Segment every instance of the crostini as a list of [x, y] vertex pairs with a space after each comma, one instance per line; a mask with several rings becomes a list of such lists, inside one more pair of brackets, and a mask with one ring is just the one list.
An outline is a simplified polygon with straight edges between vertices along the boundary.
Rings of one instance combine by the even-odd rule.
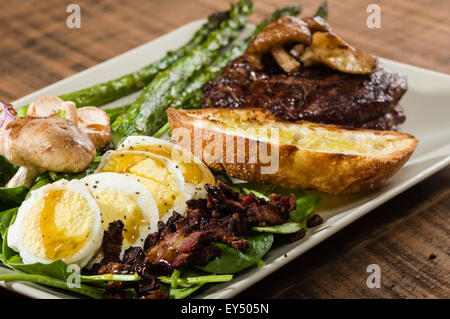
[[270, 113], [261, 109], [219, 109], [182, 110], [170, 108], [167, 113], [174, 141], [193, 152], [214, 170], [224, 172], [230, 176], [249, 181], [279, 185], [284, 187], [317, 190], [333, 194], [349, 194], [369, 191], [379, 186], [396, 173], [408, 160], [416, 148], [418, 141], [415, 137], [409, 134], [390, 131], [381, 131], [349, 128], [340, 126], [320, 124], [303, 121], [293, 123], [277, 119]]

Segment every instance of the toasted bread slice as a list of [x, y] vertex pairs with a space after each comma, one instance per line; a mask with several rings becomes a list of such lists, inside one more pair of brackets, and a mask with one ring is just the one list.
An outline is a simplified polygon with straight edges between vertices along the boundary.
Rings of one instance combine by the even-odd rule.
[[413, 135], [391, 131], [380, 131], [350, 128], [332, 125], [319, 124], [303, 121], [293, 123], [276, 119], [272, 114], [261, 109], [226, 109], [181, 110], [168, 109], [168, 117], [175, 142], [192, 151], [214, 170], [226, 172], [230, 176], [249, 181], [278, 185], [290, 188], [312, 189], [334, 194], [347, 194], [365, 192], [375, 188], [392, 176], [405, 164], [416, 148], [418, 141]]

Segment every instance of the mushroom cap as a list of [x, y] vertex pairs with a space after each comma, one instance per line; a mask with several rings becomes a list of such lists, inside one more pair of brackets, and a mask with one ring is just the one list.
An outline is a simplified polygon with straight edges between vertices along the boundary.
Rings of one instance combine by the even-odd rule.
[[87, 135], [80, 130], [73, 122], [66, 119], [54, 117], [46, 118], [37, 118], [28, 117], [24, 118], [19, 118], [11, 122], [4, 128], [0, 132], [0, 153], [13, 163], [20, 166], [35, 168], [40, 171], [48, 171], [75, 173], [85, 170], [94, 159], [96, 155], [96, 150], [94, 145]]
[[318, 16], [314, 16], [316, 17], [308, 17], [303, 19], [306, 23], [308, 28], [312, 34], [316, 32], [330, 32], [331, 30], [331, 26], [322, 18]]
[[60, 110], [64, 111], [65, 115], [64, 117], [69, 120], [77, 124], [77, 113], [76, 104], [71, 101], [65, 101], [60, 98], [56, 96], [43, 96], [36, 100], [31, 103], [27, 111], [27, 117], [57, 117], [59, 109]]
[[289, 16], [284, 16], [271, 23], [258, 34], [256, 36], [250, 44], [246, 51], [245, 55], [251, 66], [259, 70], [262, 69], [261, 58], [263, 54], [273, 48], [282, 46], [286, 44], [301, 43], [308, 45], [311, 43], [311, 33], [306, 23], [302, 20], [298, 18]]
[[330, 32], [317, 32], [313, 34], [311, 46], [307, 47], [301, 59], [305, 66], [310, 66], [316, 64], [325, 64], [331, 68], [345, 73], [360, 74], [369, 74], [374, 72], [377, 66], [377, 59], [370, 55], [355, 48], [339, 37], [335, 34]]
[[87, 134], [92, 141], [96, 147], [102, 147], [109, 143], [111, 139], [110, 118], [108, 114], [104, 111], [94, 106], [88, 106], [77, 109], [78, 121], [78, 126], [83, 132]]

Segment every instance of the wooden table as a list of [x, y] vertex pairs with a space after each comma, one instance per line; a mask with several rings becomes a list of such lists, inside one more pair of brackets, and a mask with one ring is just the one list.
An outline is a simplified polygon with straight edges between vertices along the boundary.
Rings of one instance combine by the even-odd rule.
[[[450, 267], [449, 246], [450, 224], [448, 220], [450, 207], [450, 166], [380, 207], [241, 294], [238, 298], [450, 298]], [[57, 0], [24, 0], [19, 2], [0, 1], [0, 69], [2, 73], [0, 84], [0, 99], [11, 101], [147, 42], [193, 20], [206, 17], [211, 12], [228, 7], [227, 1], [199, 0], [182, 1], [172, 0], [148, 0], [130, 1], [106, 0], [98, 1], [76, 0], [81, 8], [81, 29], [67, 29], [66, 24], [66, 2]], [[366, 7], [372, 0], [329, 1], [330, 23], [337, 32], [356, 46], [377, 55], [450, 74], [450, 1], [376, 0], [381, 9], [381, 29], [369, 29], [366, 25]], [[256, 0], [255, 11], [250, 22], [256, 22], [270, 14], [275, 8], [294, 3], [303, 3], [305, 16], [312, 14], [320, 2], [311, 0]], [[368, 264], [379, 264], [382, 272], [381, 289], [368, 289], [366, 285], [366, 268]], [[1, 289], [0, 298], [19, 298], [20, 296]]]

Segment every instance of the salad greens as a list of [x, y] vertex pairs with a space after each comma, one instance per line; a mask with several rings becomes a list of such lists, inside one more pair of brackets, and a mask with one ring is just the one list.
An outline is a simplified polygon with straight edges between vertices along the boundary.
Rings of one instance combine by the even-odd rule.
[[4, 157], [0, 155], [0, 186], [4, 185], [14, 176], [17, 171], [19, 167], [13, 164], [7, 159]]
[[192, 294], [199, 289], [205, 284], [203, 283], [189, 287], [177, 288], [171, 288], [169, 292], [169, 298], [174, 299], [183, 299], [187, 297]]
[[250, 243], [250, 247], [244, 252], [221, 243], [216, 243], [222, 250], [221, 255], [210, 261], [206, 264], [201, 266], [195, 266], [199, 269], [210, 273], [219, 274], [232, 274], [241, 271], [254, 265], [269, 251], [273, 243], [274, 239], [272, 234], [263, 233], [251, 236], [245, 239]]
[[253, 230], [259, 232], [277, 234], [292, 234], [297, 232], [303, 229], [302, 224], [297, 222], [287, 222], [285, 223], [280, 225], [261, 227], [253, 227]]
[[254, 230], [258, 232], [263, 232], [275, 234], [292, 234], [296, 233], [302, 229], [307, 230], [307, 222], [308, 218], [317, 206], [321, 199], [319, 196], [311, 195], [307, 195], [301, 197], [296, 200], [296, 209], [290, 213], [290, 219], [285, 223], [280, 225], [261, 227], [253, 227], [253, 231]]
[[300, 197], [297, 201], [297, 207], [295, 211], [291, 212], [290, 216], [291, 220], [295, 221], [296, 222], [301, 223], [304, 229], [307, 230], [307, 226], [306, 225], [308, 216], [311, 214], [320, 202], [321, 198], [318, 196], [312, 195], [308, 195], [306, 196]]
[[18, 166], [15, 165], [10, 162], [4, 157], [0, 155], [0, 206], [2, 210], [15, 207], [21, 204], [25, 198], [25, 197], [28, 192], [28, 188], [24, 186], [20, 186], [12, 188], [6, 188], [1, 186], [5, 185], [15, 174], [18, 170]]
[[14, 207], [20, 205], [25, 199], [29, 191], [29, 188], [25, 186], [17, 186], [19, 187], [9, 188], [0, 187], [0, 206], [2, 209], [6, 209]]
[[206, 275], [197, 271], [191, 269], [184, 272], [185, 276], [182, 276], [182, 270], [177, 269], [172, 272], [172, 274], [170, 277], [164, 276], [159, 276], [158, 278], [165, 288], [169, 290], [169, 297], [173, 299], [180, 299], [185, 298], [199, 289], [204, 285], [210, 283], [228, 282], [232, 280], [233, 276], [232, 274], [218, 275]]
[[104, 289], [98, 287], [90, 286], [84, 284], [80, 284], [79, 288], [73, 288], [69, 289], [67, 286], [67, 281], [48, 276], [33, 274], [13, 273], [11, 274], [0, 274], [0, 281], [6, 281], [4, 282], [15, 281], [22, 281], [31, 282], [62, 289], [67, 290], [81, 294], [93, 298], [98, 299], [102, 299], [104, 295]]

